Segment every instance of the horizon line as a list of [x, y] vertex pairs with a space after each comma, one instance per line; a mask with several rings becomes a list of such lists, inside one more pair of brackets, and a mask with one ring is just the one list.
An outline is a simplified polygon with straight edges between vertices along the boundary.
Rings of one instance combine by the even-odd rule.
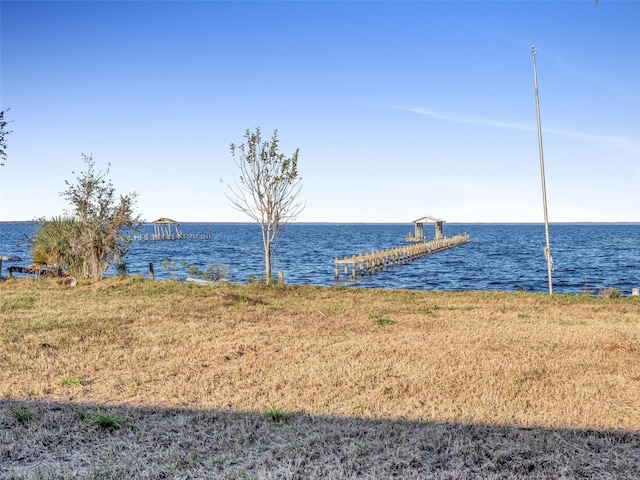
[[[285, 225], [391, 225], [413, 225], [415, 222], [385, 222], [387, 221], [375, 222], [325, 221], [301, 221], [297, 222], [290, 222]], [[544, 225], [544, 221], [473, 221], [469, 222], [463, 221], [444, 221], [442, 222], [451, 225]], [[549, 222], [550, 225], [640, 225], [640, 220], [635, 221], [563, 221]], [[257, 225], [258, 223], [254, 221], [176, 221], [180, 224], [244, 225]], [[0, 220], [0, 224], [36, 224], [41, 223], [37, 220]], [[142, 221], [140, 225], [152, 225], [154, 221]], [[433, 222], [423, 222], [428, 224]]]

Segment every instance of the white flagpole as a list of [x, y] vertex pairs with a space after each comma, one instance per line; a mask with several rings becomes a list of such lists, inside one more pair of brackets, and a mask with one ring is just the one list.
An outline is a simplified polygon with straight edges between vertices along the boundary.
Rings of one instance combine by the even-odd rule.
[[532, 45], [532, 57], [534, 78], [534, 82], [536, 106], [538, 137], [541, 177], [544, 217], [546, 242], [546, 246], [544, 252], [548, 268], [548, 278], [549, 294], [553, 295], [553, 285], [552, 280], [553, 260], [551, 255], [550, 246], [548, 221], [546, 191], [542, 135], [539, 103], [537, 77], [535, 45]]

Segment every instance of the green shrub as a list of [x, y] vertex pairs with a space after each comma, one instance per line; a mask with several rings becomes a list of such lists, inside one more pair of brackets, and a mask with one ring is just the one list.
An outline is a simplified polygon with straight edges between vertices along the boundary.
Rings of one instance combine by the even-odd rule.
[[73, 387], [80, 386], [84, 383], [83, 382], [79, 377], [63, 377], [63, 378], [59, 380], [58, 385], [65, 387]]
[[25, 407], [19, 407], [21, 408], [12, 409], [10, 412], [13, 417], [21, 424], [25, 424], [32, 420], [34, 415], [32, 411]]
[[127, 420], [124, 418], [116, 414], [112, 414], [98, 413], [95, 417], [93, 423], [95, 425], [102, 429], [109, 430], [115, 430], [123, 428], [127, 425]]
[[270, 409], [265, 412], [265, 417], [275, 422], [279, 422], [285, 420], [288, 416], [287, 412], [282, 408], [279, 408], [275, 407]]
[[230, 280], [231, 276], [230, 270], [226, 265], [210, 264], [203, 270], [195, 265], [187, 263], [186, 261], [182, 261], [181, 264], [187, 271], [189, 276], [191, 277], [209, 281], [214, 281], [222, 279]]

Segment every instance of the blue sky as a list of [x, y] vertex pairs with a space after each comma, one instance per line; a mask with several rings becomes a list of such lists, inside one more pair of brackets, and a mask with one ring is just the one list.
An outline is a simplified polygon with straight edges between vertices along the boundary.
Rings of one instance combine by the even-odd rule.
[[2, 1], [0, 5], [1, 39], [0, 109], [10, 108], [11, 130], [6, 166], [0, 168], [0, 220], [24, 220], [59, 215], [69, 207], [59, 194], [83, 167], [81, 153], [92, 154], [100, 170], [111, 164], [110, 177], [119, 193], [138, 193], [138, 210], [147, 221], [166, 216], [181, 221], [251, 221], [233, 208], [224, 194], [237, 171], [228, 144], [241, 142], [245, 130], [260, 127], [266, 136], [278, 128], [282, 152], [289, 153], [300, 147], [301, 198], [309, 204], [297, 220], [312, 222], [408, 222], [427, 214], [453, 222], [543, 222], [543, 216], [531, 47], [535, 43], [543, 134], [549, 221], [640, 221], [640, 2], [603, 0], [545, 1], [276, 2], [154, 1]]

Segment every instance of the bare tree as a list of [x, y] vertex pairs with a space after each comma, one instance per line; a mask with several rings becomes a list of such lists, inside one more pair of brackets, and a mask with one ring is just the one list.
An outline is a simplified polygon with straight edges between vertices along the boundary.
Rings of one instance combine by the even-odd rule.
[[0, 166], [4, 166], [7, 156], [6, 151], [7, 147], [6, 138], [11, 131], [6, 129], [9, 122], [5, 120], [5, 115], [10, 109], [0, 111]]
[[234, 179], [234, 185], [228, 185], [230, 191], [226, 195], [233, 207], [247, 215], [258, 223], [261, 229], [264, 250], [265, 270], [265, 280], [268, 284], [272, 279], [274, 248], [281, 230], [289, 223], [305, 208], [306, 204], [298, 201], [302, 186], [298, 170], [299, 149], [296, 149], [292, 156], [288, 157], [278, 151], [279, 142], [276, 129], [272, 135], [271, 140], [262, 140], [260, 128], [256, 128], [255, 132], [251, 132], [247, 129], [244, 137], [246, 142], [238, 146], [232, 143], [230, 147], [232, 156], [240, 171], [239, 178]]

